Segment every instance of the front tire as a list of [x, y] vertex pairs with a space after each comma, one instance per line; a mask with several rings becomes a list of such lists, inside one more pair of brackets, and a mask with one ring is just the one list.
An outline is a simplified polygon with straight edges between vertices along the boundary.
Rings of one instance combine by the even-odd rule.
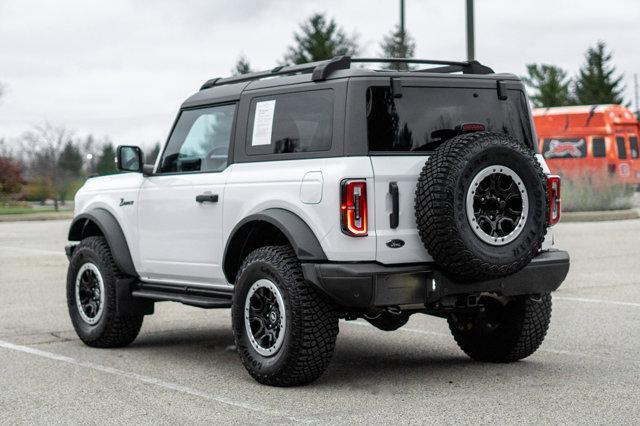
[[256, 249], [244, 260], [237, 275], [232, 310], [232, 321], [236, 346], [243, 364], [251, 376], [260, 383], [275, 386], [294, 386], [306, 384], [318, 378], [326, 369], [332, 357], [338, 332], [338, 315], [335, 307], [320, 294], [311, 284], [304, 280], [299, 261], [290, 246], [268, 246]]
[[470, 357], [479, 361], [499, 363], [513, 362], [528, 357], [536, 351], [544, 340], [550, 322], [552, 303], [550, 294], [546, 293], [538, 296], [527, 295], [515, 297], [511, 299], [502, 299], [490, 296], [485, 296], [480, 299], [485, 308], [484, 312], [464, 315], [458, 314], [452, 314], [448, 319], [450, 330], [459, 347]]
[[124, 347], [134, 341], [140, 330], [143, 320], [143, 315], [122, 315], [117, 312], [116, 305], [116, 287], [117, 279], [123, 275], [115, 263], [108, 245], [104, 237], [93, 236], [83, 239], [75, 249], [70, 260], [67, 276], [67, 298], [69, 314], [74, 328], [79, 338], [87, 345], [92, 347], [107, 348]]

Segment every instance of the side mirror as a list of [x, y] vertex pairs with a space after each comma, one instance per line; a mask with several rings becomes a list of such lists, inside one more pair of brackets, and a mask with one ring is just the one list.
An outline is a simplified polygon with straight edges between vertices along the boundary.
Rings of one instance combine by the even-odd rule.
[[129, 172], [143, 172], [143, 152], [138, 146], [124, 146], [118, 146], [116, 158], [117, 169], [120, 171]]

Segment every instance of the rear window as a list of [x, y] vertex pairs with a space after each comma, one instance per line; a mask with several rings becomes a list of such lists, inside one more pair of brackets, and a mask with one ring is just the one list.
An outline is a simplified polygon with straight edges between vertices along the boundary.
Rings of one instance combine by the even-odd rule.
[[626, 153], [624, 137], [619, 136], [617, 137], [616, 138], [616, 143], [618, 155], [619, 160], [620, 159], [626, 159], [627, 157], [627, 153]]
[[251, 155], [325, 151], [331, 149], [333, 116], [333, 89], [283, 94], [254, 99], [251, 104], [247, 137], [247, 153]]
[[601, 158], [606, 156], [606, 149], [605, 142], [604, 138], [593, 138], [592, 141], [592, 153], [593, 157], [597, 158]]
[[395, 98], [388, 87], [369, 87], [366, 94], [368, 143], [370, 152], [409, 152], [432, 151], [440, 143], [451, 136], [457, 126], [474, 123], [482, 124], [489, 131], [509, 134], [533, 149], [533, 136], [526, 97], [519, 91], [510, 90], [508, 100], [499, 100], [495, 89], [412, 87], [402, 86], [402, 97]]
[[587, 150], [586, 147], [586, 142], [584, 138], [548, 138], [543, 141], [542, 155], [546, 158], [565, 158], [569, 159], [574, 158], [585, 158]]
[[631, 158], [637, 159], [640, 155], [639, 147], [638, 142], [638, 137], [636, 136], [631, 136], [629, 137], [630, 147], [630, 152]]

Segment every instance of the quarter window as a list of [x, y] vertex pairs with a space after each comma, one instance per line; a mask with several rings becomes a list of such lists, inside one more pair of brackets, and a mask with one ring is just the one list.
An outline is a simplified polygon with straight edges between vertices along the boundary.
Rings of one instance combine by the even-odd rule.
[[629, 137], [630, 147], [630, 154], [631, 158], [636, 159], [640, 157], [640, 153], [639, 149], [638, 138], [637, 136], [631, 136]]
[[159, 169], [159, 173], [204, 172], [211, 172], [220, 171], [226, 168], [233, 121], [236, 105], [223, 105], [207, 108], [182, 111], [163, 154]]
[[617, 137], [616, 138], [616, 143], [618, 155], [619, 160], [620, 159], [627, 159], [627, 156], [624, 138], [625, 137], [619, 136]]
[[329, 89], [285, 94], [254, 99], [251, 104], [247, 137], [247, 151], [248, 155], [265, 154], [275, 154], [322, 151], [328, 151], [331, 147], [333, 127], [333, 91]]
[[592, 154], [594, 158], [601, 158], [606, 156], [606, 149], [605, 142], [604, 138], [593, 138], [592, 141]]

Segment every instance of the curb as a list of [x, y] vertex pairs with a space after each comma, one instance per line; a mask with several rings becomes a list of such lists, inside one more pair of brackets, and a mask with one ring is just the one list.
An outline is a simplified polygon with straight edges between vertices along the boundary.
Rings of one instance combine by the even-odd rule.
[[640, 218], [640, 209], [626, 209], [624, 210], [596, 211], [574, 212], [563, 212], [561, 218], [561, 223], [582, 222], [611, 221], [636, 219]]
[[0, 215], [0, 222], [10, 222], [33, 221], [63, 220], [72, 219], [73, 217], [73, 212], [69, 212], [47, 213], [30, 213], [22, 214]]

